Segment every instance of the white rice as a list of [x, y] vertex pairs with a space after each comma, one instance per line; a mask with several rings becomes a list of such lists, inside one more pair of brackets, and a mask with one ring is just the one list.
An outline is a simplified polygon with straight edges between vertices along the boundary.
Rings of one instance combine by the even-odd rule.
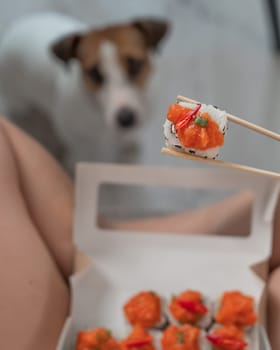
[[209, 342], [206, 337], [206, 332], [202, 330], [200, 331], [199, 342], [199, 349], [202, 350], [212, 350], [212, 346]]
[[[220, 147], [211, 148], [204, 150], [200, 150], [192, 148], [187, 148], [183, 146], [178, 138], [175, 128], [175, 125], [167, 119], [166, 120], [163, 126], [164, 130], [164, 135], [167, 147], [181, 152], [184, 152], [201, 157], [215, 159], [219, 155]], [[227, 113], [211, 105], [202, 104], [201, 109], [200, 107], [199, 113], [207, 112], [210, 116], [219, 126], [220, 130], [225, 136], [228, 128], [227, 123]], [[180, 106], [188, 107], [193, 109], [198, 105], [191, 103], [183, 102], [179, 102]]]
[[207, 308], [208, 310], [206, 314], [198, 321], [197, 326], [202, 327], [200, 328], [206, 329], [209, 327], [212, 321], [213, 315], [213, 305], [209, 298], [203, 296], [203, 303]]

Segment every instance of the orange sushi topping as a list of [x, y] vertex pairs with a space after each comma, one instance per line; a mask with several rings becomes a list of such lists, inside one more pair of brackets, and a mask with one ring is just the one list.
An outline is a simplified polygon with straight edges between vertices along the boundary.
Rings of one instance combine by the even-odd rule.
[[244, 331], [241, 329], [235, 326], [231, 325], [227, 326], [225, 326], [218, 328], [214, 329], [212, 333], [212, 334], [219, 335], [227, 335], [235, 337], [237, 339], [238, 339], [242, 340], [244, 337]]
[[195, 323], [208, 311], [206, 307], [203, 303], [201, 293], [196, 291], [188, 290], [183, 292], [179, 295], [173, 297], [169, 306], [169, 309], [174, 318], [181, 323]]
[[155, 325], [160, 322], [161, 318], [161, 305], [159, 296], [155, 293], [151, 291], [144, 291], [139, 293], [134, 296], [126, 303], [124, 307], [124, 311], [125, 315], [129, 322], [133, 325], [139, 324], [145, 328], [149, 328]]
[[244, 332], [240, 329], [236, 327], [231, 325], [232, 326], [227, 326], [215, 329], [209, 334], [207, 335], [207, 339], [209, 340], [214, 347], [214, 350], [246, 350], [248, 345], [244, 340]]
[[120, 348], [118, 344], [112, 336], [109, 330], [108, 330], [104, 328], [95, 328], [95, 329], [88, 331], [80, 331], [77, 335], [76, 346], [75, 350], [90, 350], [94, 349], [99, 350], [120, 350]]
[[200, 329], [187, 324], [182, 326], [175, 326], [173, 325], [168, 327], [164, 332], [161, 340], [162, 350], [199, 350], [199, 341]]
[[230, 291], [224, 293], [221, 300], [221, 304], [215, 318], [216, 322], [224, 325], [228, 325], [232, 324], [238, 327], [244, 327], [252, 325], [256, 323], [257, 317], [254, 308], [254, 301], [252, 297], [245, 295], [238, 291]]
[[120, 342], [120, 349], [123, 350], [155, 350], [155, 348], [153, 344], [153, 339], [151, 335], [149, 335], [145, 329], [139, 325], [136, 325], [133, 330], [131, 334], [124, 340]]
[[[176, 125], [175, 126], [177, 131], [177, 135], [181, 143], [187, 148], [193, 148], [199, 150], [205, 150], [210, 148], [222, 146], [224, 143], [224, 134], [220, 131], [219, 126], [206, 112], [202, 113], [197, 112], [195, 116], [192, 113], [194, 110], [190, 108], [182, 106], [178, 104], [173, 104], [168, 108], [167, 119]], [[196, 123], [195, 122], [195, 117], [202, 117], [206, 122], [206, 126], [203, 127]], [[184, 125], [184, 127], [176, 128], [177, 125]]]

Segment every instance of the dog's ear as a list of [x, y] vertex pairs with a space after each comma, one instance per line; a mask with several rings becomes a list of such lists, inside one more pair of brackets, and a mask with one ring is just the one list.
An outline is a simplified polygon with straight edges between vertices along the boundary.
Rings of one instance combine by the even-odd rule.
[[67, 63], [72, 59], [77, 57], [77, 52], [78, 46], [82, 37], [82, 35], [78, 33], [74, 33], [61, 38], [56, 41], [52, 44], [50, 49], [54, 55], [65, 63]]
[[137, 19], [132, 22], [132, 25], [138, 30], [139, 30], [143, 37], [147, 45], [150, 49], [156, 50], [158, 46], [158, 45], [162, 39], [166, 34], [169, 28], [169, 24], [166, 20], [153, 18], [145, 18], [141, 19]]

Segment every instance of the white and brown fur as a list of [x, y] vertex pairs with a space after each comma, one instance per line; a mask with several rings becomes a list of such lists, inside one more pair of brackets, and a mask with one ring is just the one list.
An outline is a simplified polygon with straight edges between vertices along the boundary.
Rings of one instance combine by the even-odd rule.
[[[85, 24], [68, 17], [57, 14], [42, 14], [32, 16], [17, 22], [9, 29], [4, 37], [0, 46], [0, 94], [4, 99], [9, 111], [23, 111], [30, 107], [40, 110], [52, 117], [62, 137], [68, 138], [78, 134], [81, 140], [87, 137], [90, 128], [102, 128], [104, 134], [109, 129], [114, 131], [121, 139], [125, 139], [129, 134], [138, 129], [149, 116], [145, 113], [146, 97], [146, 88], [151, 72], [151, 53], [155, 51], [167, 30], [167, 23], [163, 20], [151, 18], [138, 19], [122, 24], [118, 24], [95, 29], [88, 28]], [[71, 131], [67, 126], [73, 125]]]

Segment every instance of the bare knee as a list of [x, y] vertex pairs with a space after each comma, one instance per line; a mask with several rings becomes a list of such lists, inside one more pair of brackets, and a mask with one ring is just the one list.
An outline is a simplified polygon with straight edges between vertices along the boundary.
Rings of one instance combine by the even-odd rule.
[[268, 281], [268, 286], [267, 290], [268, 294], [268, 332], [270, 340], [272, 346], [272, 350], [280, 349], [280, 336], [279, 332], [280, 326], [280, 267], [277, 267], [271, 274]]
[[[277, 267], [270, 275], [268, 281], [267, 289], [268, 295], [268, 304], [269, 308], [272, 304], [276, 304], [280, 311], [280, 267]], [[280, 316], [279, 314], [279, 318], [280, 320]]]

